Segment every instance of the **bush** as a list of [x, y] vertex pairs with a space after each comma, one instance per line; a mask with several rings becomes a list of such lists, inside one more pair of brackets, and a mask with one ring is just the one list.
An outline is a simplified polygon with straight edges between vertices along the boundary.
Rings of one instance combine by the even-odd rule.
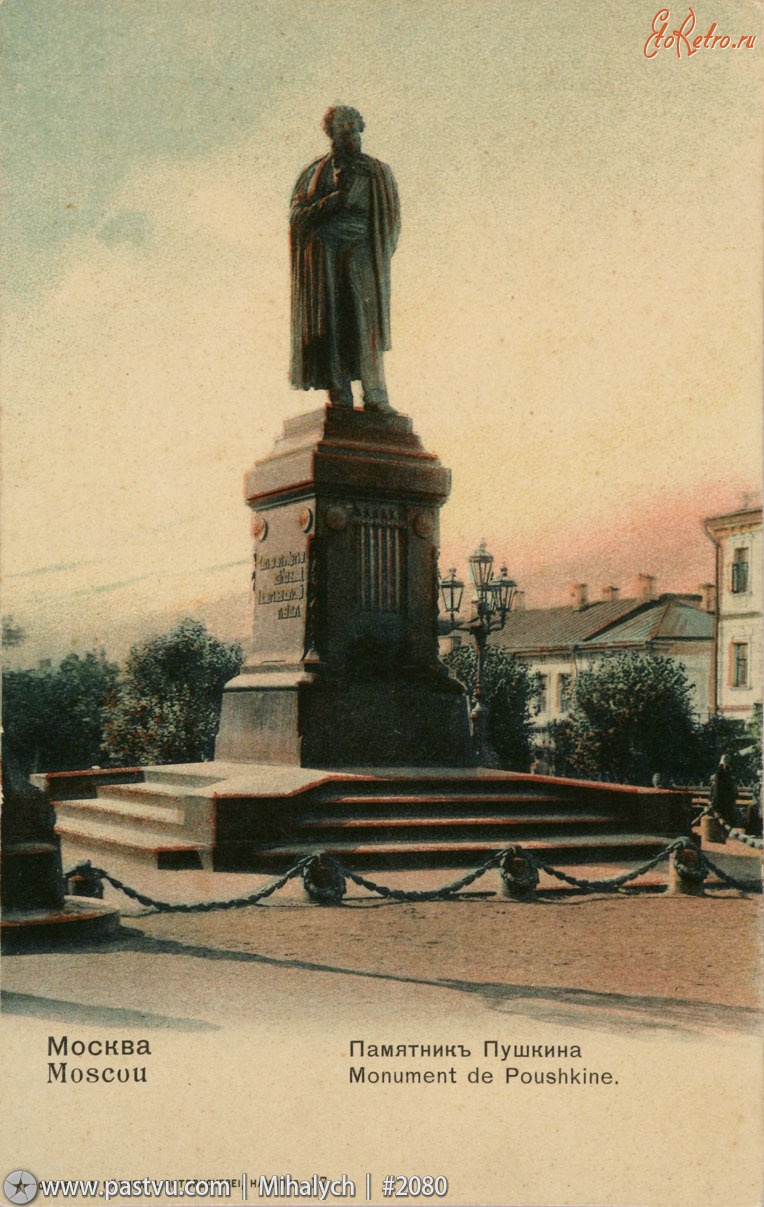
[[187, 619], [169, 633], [132, 648], [120, 684], [110, 703], [102, 748], [112, 763], [120, 766], [202, 761], [213, 757], [215, 739], [218, 728], [223, 687], [240, 669], [244, 657], [239, 646], [222, 642], [210, 635], [202, 623]]

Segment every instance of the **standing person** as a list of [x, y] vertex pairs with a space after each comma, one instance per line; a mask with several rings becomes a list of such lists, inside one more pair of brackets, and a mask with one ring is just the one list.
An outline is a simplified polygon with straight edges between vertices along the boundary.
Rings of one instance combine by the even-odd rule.
[[711, 779], [710, 803], [715, 812], [729, 825], [735, 825], [735, 812], [737, 796], [737, 787], [735, 779], [730, 767], [727, 754], [722, 754], [718, 768]]
[[290, 213], [292, 285], [292, 333], [291, 381], [294, 388], [328, 390], [332, 406], [353, 407], [352, 380], [362, 381], [364, 410], [392, 414], [384, 377], [383, 352], [390, 348], [390, 262], [401, 227], [397, 186], [389, 166], [361, 152], [362, 117], [356, 109], [338, 105], [327, 110], [323, 126], [331, 141], [332, 151], [302, 171], [292, 195]]

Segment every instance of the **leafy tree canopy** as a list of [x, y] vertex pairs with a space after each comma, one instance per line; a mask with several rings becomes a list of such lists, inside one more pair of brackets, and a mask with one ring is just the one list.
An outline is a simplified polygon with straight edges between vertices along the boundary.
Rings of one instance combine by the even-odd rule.
[[64, 658], [58, 668], [41, 671], [28, 670], [3, 673], [3, 721], [5, 750], [11, 754], [24, 774], [36, 771], [72, 770], [89, 767], [100, 760], [100, 747], [106, 712], [106, 702], [117, 683], [118, 667], [102, 655], [91, 652], [82, 657], [72, 654]]
[[241, 648], [214, 638], [201, 622], [186, 619], [168, 633], [133, 648], [127, 659], [123, 676], [110, 706], [105, 728], [103, 748], [111, 763], [124, 766], [199, 761], [213, 757], [223, 688], [226, 682], [239, 672], [243, 659]]
[[615, 782], [650, 785], [656, 772], [665, 782], [686, 780], [693, 775], [695, 732], [691, 696], [693, 690], [680, 663], [668, 658], [637, 653], [625, 653], [606, 658], [594, 668], [580, 672], [575, 685], [575, 702], [570, 718], [570, 761], [581, 775]]
[[706, 722], [698, 728], [696, 746], [696, 761], [692, 781], [701, 784], [708, 784], [710, 778], [717, 768], [722, 754], [728, 754], [731, 768], [738, 782], [747, 782], [751, 776], [751, 769], [748, 758], [740, 752], [748, 743], [745, 722], [718, 713], [710, 716]]
[[[538, 694], [538, 683], [526, 665], [504, 650], [489, 645], [485, 652], [481, 689], [483, 701], [489, 707], [489, 734], [491, 743], [503, 767], [516, 770], [528, 770], [533, 730], [531, 707]], [[477, 656], [474, 647], [464, 645], [450, 652], [444, 660], [453, 675], [462, 682], [474, 701]]]
[[746, 727], [750, 745], [746, 753], [749, 759], [750, 779], [754, 801], [761, 809], [762, 791], [762, 704], [758, 703], [753, 706], [751, 718]]

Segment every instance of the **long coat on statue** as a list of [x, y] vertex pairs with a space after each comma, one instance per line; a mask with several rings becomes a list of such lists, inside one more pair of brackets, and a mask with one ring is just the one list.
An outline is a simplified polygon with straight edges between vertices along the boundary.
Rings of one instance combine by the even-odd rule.
[[[291, 383], [298, 389], [330, 389], [337, 383], [331, 378], [332, 348], [341, 343], [338, 327], [342, 319], [330, 300], [338, 290], [327, 290], [327, 272], [338, 272], [337, 266], [325, 244], [325, 233], [331, 224], [328, 207], [338, 190], [333, 157], [331, 153], [310, 165], [299, 177], [291, 199], [290, 226], [292, 288], [292, 322]], [[399, 201], [396, 184], [389, 166], [361, 153], [353, 163], [354, 189], [369, 187], [363, 202], [369, 219], [365, 240], [369, 249], [374, 279], [372, 304], [367, 317], [369, 329], [355, 337], [373, 339], [381, 352], [390, 348], [390, 259], [395, 249], [400, 227]], [[360, 374], [351, 367], [350, 376], [356, 380]], [[358, 353], [352, 358], [355, 366]]]

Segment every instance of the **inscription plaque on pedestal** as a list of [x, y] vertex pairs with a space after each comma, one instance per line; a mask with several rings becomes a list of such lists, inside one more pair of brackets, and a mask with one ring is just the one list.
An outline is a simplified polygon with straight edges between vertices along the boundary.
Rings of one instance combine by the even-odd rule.
[[304, 655], [304, 625], [307, 606], [307, 578], [310, 537], [303, 527], [304, 506], [298, 502], [271, 511], [267, 518], [261, 513], [255, 513], [252, 526], [254, 538], [252, 585], [254, 600], [253, 625], [253, 647], [263, 662], [299, 661]]

